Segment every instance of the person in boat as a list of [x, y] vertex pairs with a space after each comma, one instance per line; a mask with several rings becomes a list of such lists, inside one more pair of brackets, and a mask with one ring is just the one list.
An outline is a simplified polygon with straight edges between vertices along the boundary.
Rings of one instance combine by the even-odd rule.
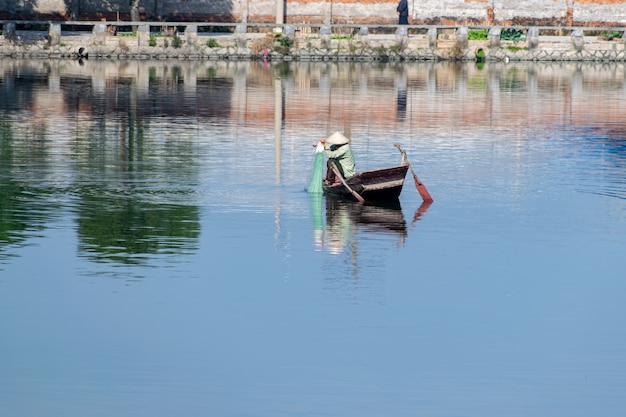
[[356, 172], [354, 156], [353, 155], [350, 144], [350, 140], [340, 132], [335, 132], [326, 139], [322, 139], [318, 142], [314, 142], [313, 146], [317, 146], [319, 142], [322, 143], [324, 147], [324, 151], [327, 158], [327, 169], [326, 181], [329, 183], [333, 183], [341, 181], [336, 176], [332, 168], [334, 164], [343, 177], [346, 180], [354, 176]]

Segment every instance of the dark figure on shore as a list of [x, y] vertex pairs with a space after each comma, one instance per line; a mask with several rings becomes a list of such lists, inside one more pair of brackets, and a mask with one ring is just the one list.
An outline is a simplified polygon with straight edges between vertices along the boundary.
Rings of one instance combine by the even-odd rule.
[[407, 0], [400, 0], [396, 10], [398, 15], [399, 15], [399, 24], [402, 25], [407, 25], [408, 23], [408, 4]]

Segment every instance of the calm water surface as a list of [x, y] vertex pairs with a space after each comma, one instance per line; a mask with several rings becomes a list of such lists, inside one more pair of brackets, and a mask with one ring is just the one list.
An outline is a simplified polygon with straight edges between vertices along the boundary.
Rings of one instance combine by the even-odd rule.
[[[0, 415], [21, 417], [146, 416], [494, 416], [623, 416], [626, 412], [626, 274], [626, 73], [622, 64], [489, 64], [484, 67], [435, 63], [389, 64], [308, 63], [25, 61], [1, 60], [0, 77]], [[436, 202], [424, 206], [409, 176], [398, 205], [383, 207], [339, 202], [306, 192], [314, 162], [312, 142], [337, 130], [350, 135], [359, 171], [397, 164], [401, 157], [392, 144], [400, 143]]]

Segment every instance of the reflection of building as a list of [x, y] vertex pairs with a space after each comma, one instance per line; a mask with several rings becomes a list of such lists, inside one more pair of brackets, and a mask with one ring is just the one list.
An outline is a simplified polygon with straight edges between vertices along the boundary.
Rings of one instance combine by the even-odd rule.
[[[26, 127], [31, 122], [41, 129], [41, 122], [57, 124], [68, 116], [77, 117], [119, 113], [126, 103], [132, 103], [138, 116], [171, 117], [192, 117], [200, 123], [231, 118], [241, 126], [274, 127], [276, 99], [265, 92], [279, 81], [284, 96], [281, 101], [282, 123], [286, 126], [302, 126], [315, 116], [324, 120], [323, 129], [343, 128], [364, 121], [382, 131], [406, 117], [406, 123], [420, 129], [436, 129], [443, 125], [460, 126], [470, 129], [474, 126], [483, 127], [485, 122], [513, 129], [544, 131], [544, 127], [565, 123], [584, 126], [590, 118], [609, 118], [612, 131], [624, 130], [626, 126], [622, 116], [626, 110], [623, 101], [600, 100], [591, 103], [587, 89], [618, 91], [626, 88], [624, 69], [617, 65], [608, 65], [587, 70], [579, 64], [491, 64], [480, 70], [473, 66], [450, 63], [374, 66], [369, 63], [343, 65], [320, 63], [271, 64], [267, 70], [258, 62], [176, 62], [132, 61], [128, 62], [86, 61], [81, 66], [78, 62], [38, 61], [25, 62], [2, 60], [0, 64], [0, 76], [4, 87], [0, 92], [0, 109], [20, 99], [34, 104], [32, 118], [22, 121]], [[24, 95], [13, 97], [15, 84], [30, 78], [37, 99]], [[503, 91], [518, 92], [525, 94], [499, 94]], [[542, 100], [545, 94], [550, 94], [550, 101]], [[370, 102], [374, 97], [377, 102], [376, 107]]]

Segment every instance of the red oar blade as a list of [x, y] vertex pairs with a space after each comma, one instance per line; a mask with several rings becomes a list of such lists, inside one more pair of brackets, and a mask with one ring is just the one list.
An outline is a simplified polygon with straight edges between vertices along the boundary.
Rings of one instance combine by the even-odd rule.
[[423, 183], [418, 179], [416, 175], [414, 175], [414, 182], [417, 190], [422, 198], [424, 202], [432, 202], [434, 201]]

